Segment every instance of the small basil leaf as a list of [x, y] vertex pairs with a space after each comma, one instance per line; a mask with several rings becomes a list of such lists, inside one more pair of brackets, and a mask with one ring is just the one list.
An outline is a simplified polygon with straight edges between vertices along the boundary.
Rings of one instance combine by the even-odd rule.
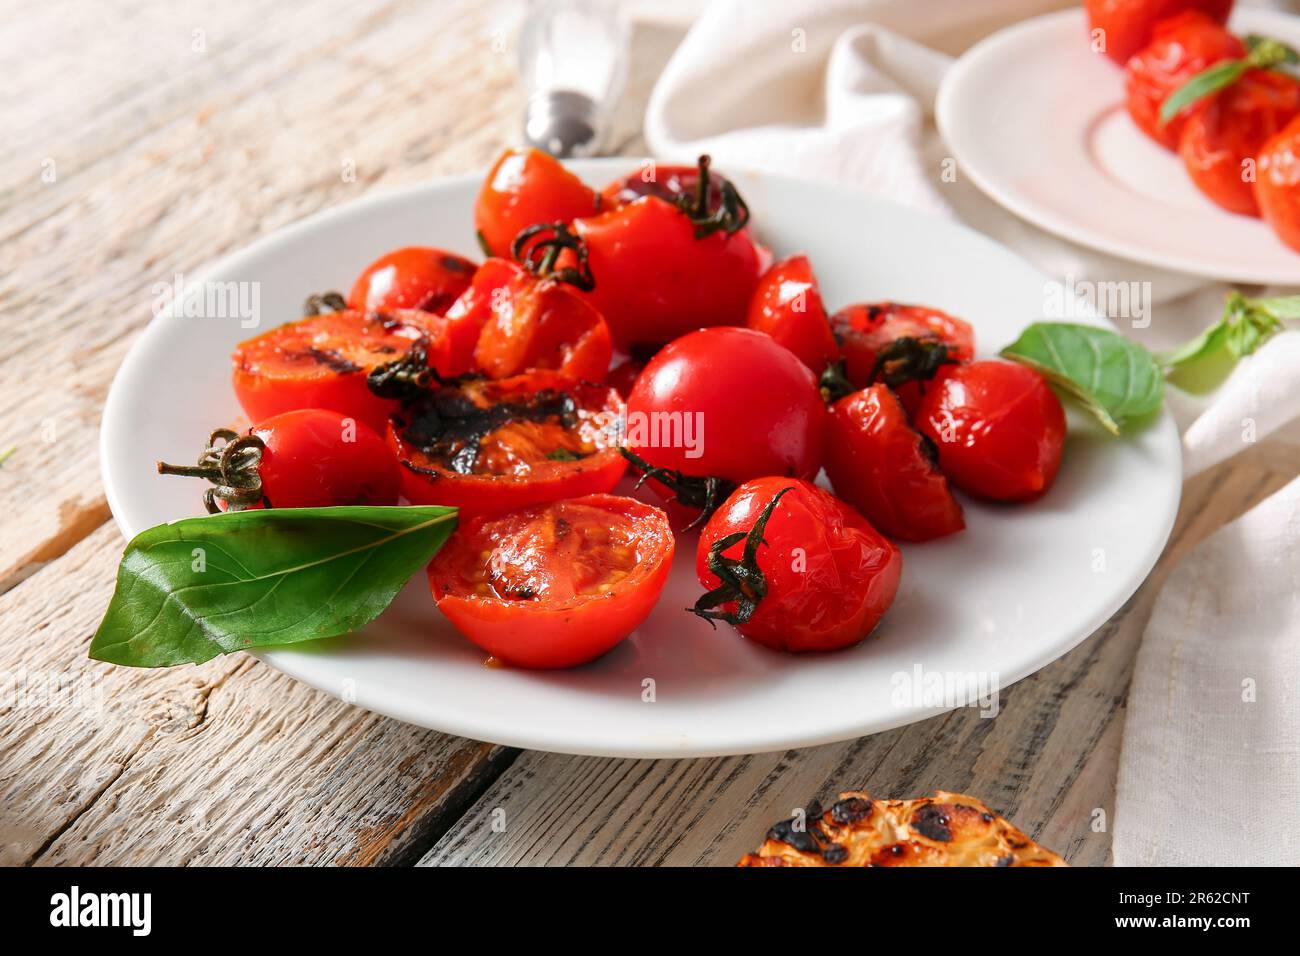
[[1159, 408], [1163, 398], [1163, 379], [1159, 365], [1145, 348], [1108, 329], [1071, 323], [1034, 323], [1027, 328], [1016, 341], [1001, 351], [1003, 356], [1036, 369], [1064, 391], [1077, 399], [1113, 434], [1118, 435], [1129, 421], [1151, 414]]
[[439, 549], [457, 525], [456, 509], [441, 507], [353, 507], [249, 510], [180, 520], [144, 531], [129, 542], [119, 568], [116, 589], [88, 652], [92, 659], [133, 666], [152, 667], [204, 662], [218, 655], [253, 648], [279, 646], [347, 633], [368, 623], [384, 610], [407, 580]]
[[1162, 124], [1167, 123], [1193, 102], [1212, 94], [1236, 82], [1246, 71], [1249, 65], [1248, 60], [1225, 60], [1196, 74], [1166, 98], [1160, 108], [1159, 117]]

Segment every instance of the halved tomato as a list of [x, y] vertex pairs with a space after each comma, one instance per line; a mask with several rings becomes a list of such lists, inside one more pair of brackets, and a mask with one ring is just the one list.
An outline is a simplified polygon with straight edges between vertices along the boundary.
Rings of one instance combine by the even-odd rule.
[[239, 344], [232, 355], [234, 391], [247, 416], [256, 422], [284, 412], [307, 408], [328, 409], [361, 421], [383, 434], [388, 415], [396, 408], [396, 402], [373, 394], [366, 383], [371, 370], [403, 359], [416, 347], [424, 349], [431, 363], [441, 337], [437, 317], [410, 310], [377, 315], [343, 310], [310, 316], [278, 327]]
[[403, 468], [403, 494], [413, 503], [458, 506], [464, 514], [506, 512], [538, 503], [612, 490], [626, 469], [626, 461], [617, 449], [624, 405], [617, 392], [604, 386], [576, 382], [553, 372], [540, 371], [498, 381], [476, 378], [447, 382], [389, 419], [388, 440]]
[[659, 508], [628, 498], [603, 493], [538, 505], [497, 516], [479, 516], [465, 521], [427, 568], [434, 601], [460, 633], [504, 663], [527, 668], [575, 667], [601, 656], [634, 631], [651, 612], [666, 581], [674, 551], [674, 538], [666, 515]]

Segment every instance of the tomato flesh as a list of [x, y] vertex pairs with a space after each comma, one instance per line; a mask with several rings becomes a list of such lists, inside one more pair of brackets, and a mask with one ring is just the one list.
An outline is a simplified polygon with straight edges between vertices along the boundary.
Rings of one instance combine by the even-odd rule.
[[[731, 534], [750, 531], [771, 499], [784, 488], [793, 489], [780, 498], [768, 521], [756, 559], [767, 587], [750, 620], [736, 628], [744, 636], [770, 648], [794, 652], [829, 651], [858, 643], [876, 627], [896, 596], [902, 568], [901, 552], [850, 506], [808, 482], [790, 478], [767, 477], [742, 484], [705, 525], [697, 551], [697, 577], [706, 589], [718, 587], [719, 579], [708, 567], [709, 551], [715, 542]], [[742, 541], [722, 552], [727, 557], [740, 558], [746, 544]], [[735, 612], [735, 604], [722, 608]]]
[[830, 412], [825, 467], [835, 493], [865, 516], [878, 530], [890, 537], [910, 541], [924, 541], [952, 534], [965, 528], [963, 514], [939, 468], [932, 444], [911, 427], [901, 403], [887, 386], [876, 385], [835, 402]]
[[504, 663], [525, 668], [575, 667], [601, 656], [633, 632], [651, 612], [668, 577], [675, 541], [663, 511], [630, 498], [598, 494], [539, 505], [493, 517], [481, 516], [465, 521], [428, 567], [429, 586], [439, 608], [463, 635]]
[[603, 386], [575, 382], [552, 372], [536, 372], [498, 381], [480, 379], [446, 385], [391, 418], [387, 438], [402, 467], [403, 495], [413, 503], [454, 505], [466, 513], [500, 513], [548, 501], [611, 490], [625, 472], [626, 462], [618, 450], [618, 427], [624, 406], [616, 392]]
[[953, 484], [972, 495], [996, 501], [1029, 501], [1042, 496], [1049, 488], [1060, 466], [1066, 430], [1065, 414], [1059, 401], [1040, 373], [1019, 364], [1001, 361], [981, 361], [951, 367], [941, 372], [924, 397], [916, 417], [916, 427], [935, 443], [943, 472]]
[[289, 410], [318, 407], [350, 416], [381, 433], [396, 403], [371, 394], [366, 381], [370, 370], [403, 357], [417, 342], [431, 343], [440, 337], [436, 318], [413, 310], [380, 315], [348, 311], [310, 316], [281, 326], [239, 344], [232, 355], [234, 392], [246, 414], [255, 422]]

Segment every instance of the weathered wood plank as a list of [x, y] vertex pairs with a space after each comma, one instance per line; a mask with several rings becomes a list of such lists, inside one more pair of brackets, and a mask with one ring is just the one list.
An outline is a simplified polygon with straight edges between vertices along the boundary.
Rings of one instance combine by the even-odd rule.
[[[0, 864], [403, 863], [425, 848], [471, 798], [514, 756], [509, 750], [423, 730], [365, 712], [298, 683], [242, 654], [198, 666], [148, 672], [91, 662], [84, 653], [111, 590], [122, 539], [107, 525], [0, 599]], [[45, 692], [51, 682], [66, 689], [60, 698]]]
[[[61, 73], [41, 56], [17, 57], [5, 80], [15, 120], [0, 158], [0, 181], [13, 184], [0, 195], [0, 313], [5, 316], [6, 347], [0, 361], [0, 450], [17, 447], [0, 471], [6, 526], [0, 545], [0, 591], [60, 554], [108, 516], [94, 466], [98, 424], [109, 383], [134, 333], [151, 318], [152, 284], [194, 272], [212, 258], [311, 212], [381, 188], [449, 172], [482, 168], [518, 128], [513, 49], [493, 47], [494, 30], [509, 38], [518, 17], [518, 3], [388, 3], [376, 7], [333, 1], [310, 9], [283, 6], [264, 16], [264, 5], [146, 5], [142, 21], [133, 21], [112, 5], [85, 7], [76, 18], [50, 4], [23, 15], [16, 37], [77, 53], [78, 67]], [[205, 29], [205, 52], [191, 51], [195, 29]], [[42, 180], [46, 160], [53, 162], [53, 181]]]
[[1189, 483], [1173, 538], [1157, 570], [1121, 612], [1091, 638], [1056, 663], [1003, 691], [1000, 714], [991, 721], [966, 708], [894, 731], [829, 746], [753, 756], [701, 760], [619, 761], [525, 752], [421, 861], [420, 865], [531, 864], [540, 865], [729, 864], [759, 844], [767, 827], [815, 798], [825, 802], [841, 790], [863, 787], [882, 796], [915, 796], [941, 788], [976, 794], [1076, 865], [1099, 865], [1108, 861], [1114, 784], [1125, 699], [1137, 646], [1164, 574], [1196, 541], [1281, 486], [1294, 474], [1279, 455], [1250, 453]]

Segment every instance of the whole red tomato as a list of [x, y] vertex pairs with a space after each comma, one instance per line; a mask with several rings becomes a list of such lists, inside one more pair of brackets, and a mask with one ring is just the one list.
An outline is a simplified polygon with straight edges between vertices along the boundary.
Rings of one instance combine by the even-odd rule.
[[924, 541], [954, 533], [965, 528], [962, 510], [950, 491], [947, 480], [938, 467], [937, 453], [931, 441], [913, 429], [897, 396], [885, 385], [876, 385], [839, 400], [831, 408], [828, 427], [825, 468], [835, 493], [865, 516], [880, 531], [892, 538], [911, 541]]
[[1134, 122], [1149, 136], [1170, 150], [1177, 150], [1184, 119], [1190, 111], [1190, 106], [1166, 123], [1161, 122], [1160, 111], [1165, 99], [1193, 76], [1220, 61], [1243, 57], [1247, 53], [1244, 44], [1217, 21], [1200, 11], [1189, 10], [1156, 24], [1152, 41], [1129, 60], [1126, 66], [1127, 109]]
[[769, 474], [811, 479], [821, 469], [826, 413], [814, 376], [793, 354], [764, 334], [747, 329], [726, 327], [701, 330], [682, 337], [660, 350], [639, 375], [628, 402], [626, 443], [665, 495], [674, 493], [684, 505], [709, 511], [734, 484]]
[[1284, 129], [1265, 143], [1258, 153], [1258, 176], [1255, 186], [1255, 195], [1262, 213], [1282, 241], [1296, 251], [1300, 251], [1300, 116], [1290, 122]]
[[1105, 54], [1121, 65], [1151, 41], [1157, 22], [1187, 10], [1202, 11], [1219, 23], [1225, 23], [1233, 6], [1233, 0], [1085, 0], [1090, 31], [1104, 30]]
[[489, 171], [476, 201], [475, 224], [488, 255], [509, 259], [514, 240], [523, 229], [540, 223], [565, 222], [595, 213], [600, 208], [597, 194], [551, 156], [532, 148], [506, 150]]
[[702, 158], [696, 198], [679, 206], [651, 194], [591, 218], [577, 219], [573, 228], [586, 243], [596, 286], [586, 295], [609, 324], [616, 346], [624, 350], [665, 343], [700, 327], [743, 324], [763, 266], [763, 258], [745, 226], [749, 213], [733, 187], [724, 187], [721, 205], [710, 205], [708, 158]]
[[469, 260], [441, 249], [415, 246], [398, 249], [386, 254], [367, 267], [353, 285], [347, 300], [349, 309], [364, 312], [377, 312], [410, 309], [442, 314], [468, 286], [477, 266]]
[[537, 505], [498, 516], [479, 516], [466, 519], [428, 567], [429, 586], [439, 608], [462, 634], [505, 664], [529, 668], [557, 668], [581, 665], [602, 655], [635, 630], [652, 610], [666, 581], [674, 552], [674, 536], [662, 510], [626, 497], [598, 494]]
[[774, 265], [762, 276], [749, 307], [747, 327], [767, 334], [793, 352], [815, 374], [819, 375], [838, 358], [838, 349], [810, 262], [805, 255], [796, 255]]
[[916, 428], [934, 442], [943, 472], [959, 488], [975, 496], [998, 501], [1030, 501], [1047, 492], [1060, 466], [1066, 429], [1065, 416], [1059, 400], [1039, 372], [1009, 361], [987, 360], [952, 366], [942, 371], [927, 391], [916, 414]]
[[1195, 106], [1184, 122], [1179, 151], [1189, 175], [1203, 194], [1226, 210], [1245, 215], [1260, 215], [1253, 184], [1258, 175], [1255, 158], [1264, 143], [1300, 114], [1300, 82], [1288, 75], [1269, 70], [1251, 70], [1234, 84]]
[[[662, 165], [647, 161], [638, 170], [616, 179], [607, 184], [601, 192], [601, 209], [614, 209], [633, 202], [644, 196], [655, 196], [676, 205], [684, 197], [689, 198], [695, 195], [698, 188], [699, 166]], [[709, 208], [716, 208], [723, 200], [723, 191], [730, 181], [715, 171], [709, 171]]]
[[793, 652], [828, 651], [858, 643], [874, 629], [895, 598], [903, 563], [898, 549], [848, 505], [809, 482], [789, 478], [767, 477], [743, 483], [712, 517], [702, 531], [697, 552], [697, 577], [708, 592], [696, 602], [693, 612], [707, 619], [730, 622], [746, 637], [771, 648]]
[[159, 473], [207, 478], [215, 486], [205, 493], [204, 502], [210, 512], [266, 507], [291, 508], [355, 505], [394, 505], [398, 499], [399, 481], [396, 459], [377, 433], [364, 424], [336, 412], [320, 409], [303, 409], [278, 414], [258, 423], [243, 435], [225, 428], [214, 432], [197, 466], [158, 465]]
[[929, 307], [888, 302], [849, 305], [831, 318], [834, 335], [839, 343], [846, 379], [855, 390], [880, 382], [892, 385], [909, 414], [914, 413], [928, 380], [945, 364], [970, 360], [974, 353], [974, 334], [972, 326], [963, 320]]

